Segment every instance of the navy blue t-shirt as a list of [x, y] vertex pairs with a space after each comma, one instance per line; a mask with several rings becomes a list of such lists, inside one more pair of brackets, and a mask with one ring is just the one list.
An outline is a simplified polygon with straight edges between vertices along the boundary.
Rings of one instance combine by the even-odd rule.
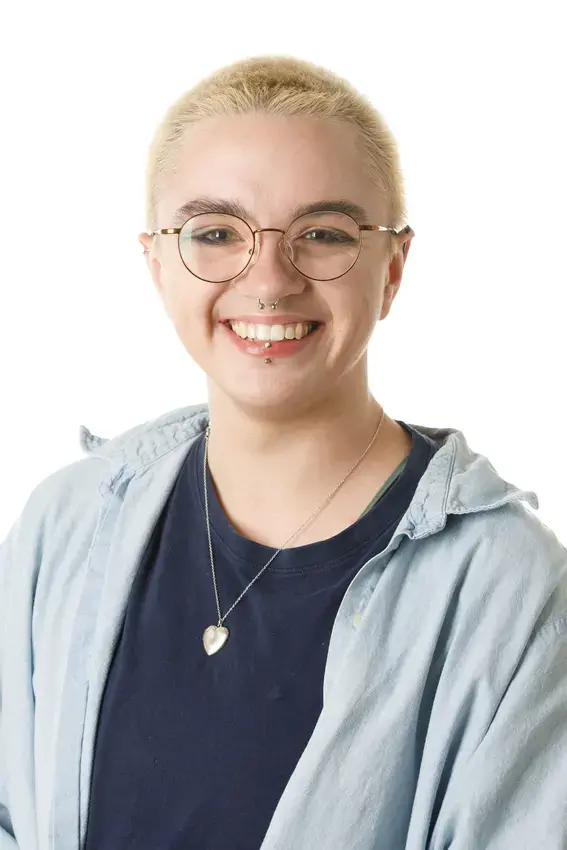
[[[434, 442], [397, 420], [413, 436], [412, 448], [401, 473], [364, 516], [331, 539], [283, 550], [227, 617], [229, 640], [217, 655], [207, 656], [201, 643], [204, 629], [217, 621], [205, 519], [203, 480], [204, 434], [193, 443], [151, 537], [135, 579], [104, 692], [95, 744], [86, 850], [256, 850], [262, 842], [279, 799], [311, 735], [322, 708], [323, 677], [332, 625], [347, 587], [362, 565], [387, 545], [437, 447]], [[276, 550], [243, 537], [228, 522], [207, 469], [207, 482], [213, 551], [222, 614], [226, 611]]]

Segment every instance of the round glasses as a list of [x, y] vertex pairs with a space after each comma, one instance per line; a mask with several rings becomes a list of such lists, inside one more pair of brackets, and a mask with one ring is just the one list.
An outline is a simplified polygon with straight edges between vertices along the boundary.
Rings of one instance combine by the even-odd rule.
[[398, 232], [394, 229], [377, 225], [360, 225], [350, 215], [341, 212], [323, 211], [302, 215], [294, 220], [285, 231], [277, 228], [264, 228], [253, 230], [245, 220], [234, 215], [218, 213], [199, 213], [188, 219], [182, 227], [157, 230], [153, 234], [177, 234], [180, 257], [188, 271], [196, 277], [205, 281], [218, 283], [227, 282], [237, 277], [247, 268], [259, 247], [255, 234], [272, 231], [282, 233], [279, 244], [283, 254], [302, 275], [314, 280], [327, 281], [341, 277], [353, 267], [361, 253], [361, 230]]

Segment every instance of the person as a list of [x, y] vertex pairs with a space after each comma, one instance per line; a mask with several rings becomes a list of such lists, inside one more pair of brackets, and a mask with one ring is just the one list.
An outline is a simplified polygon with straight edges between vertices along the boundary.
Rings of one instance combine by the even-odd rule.
[[[457, 428], [411, 424], [388, 415], [369, 388], [367, 344], [397, 296], [414, 232], [408, 224], [397, 144], [382, 115], [353, 85], [328, 69], [288, 56], [255, 56], [219, 69], [178, 98], [161, 121], [149, 150], [147, 232], [138, 235], [156, 293], [183, 346], [207, 376], [208, 401], [173, 410], [107, 440], [81, 426], [82, 459], [52, 473], [35, 488], [0, 548], [1, 606], [0, 850], [220, 849], [495, 850], [567, 848], [567, 549], [535, 515], [539, 497], [504, 480]], [[413, 381], [441, 374], [416, 352]]]

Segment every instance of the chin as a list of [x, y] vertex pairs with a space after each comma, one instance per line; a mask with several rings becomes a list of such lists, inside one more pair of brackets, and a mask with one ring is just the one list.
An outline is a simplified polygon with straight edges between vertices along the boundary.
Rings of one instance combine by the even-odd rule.
[[228, 397], [235, 406], [249, 411], [256, 416], [269, 416], [271, 412], [281, 420], [283, 412], [299, 411], [309, 409], [320, 394], [322, 387], [320, 375], [314, 388], [314, 381], [306, 381], [304, 376], [285, 375], [282, 370], [278, 376], [277, 364], [263, 364], [257, 364], [256, 369], [246, 370], [247, 374], [217, 375], [210, 375], [210, 380], [214, 386], [213, 392]]

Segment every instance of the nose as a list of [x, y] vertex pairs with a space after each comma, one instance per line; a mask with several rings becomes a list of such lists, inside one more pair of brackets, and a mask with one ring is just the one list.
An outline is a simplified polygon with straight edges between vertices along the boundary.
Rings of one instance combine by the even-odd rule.
[[289, 263], [289, 258], [285, 249], [284, 239], [285, 231], [277, 228], [262, 228], [254, 231], [255, 236], [254, 255], [252, 258], [251, 264], [256, 264], [262, 249], [262, 244], [258, 234], [268, 232], [279, 233], [280, 237], [277, 242], [277, 245], [287, 262], [287, 266], [291, 265], [293, 269], [293, 264]]
[[[242, 293], [264, 300], [274, 301], [288, 295], [302, 293], [306, 285], [306, 280], [294, 267], [287, 254], [284, 239], [285, 231], [277, 228], [263, 228], [255, 231], [255, 243], [250, 262], [244, 271], [234, 280], [234, 284], [239, 288]], [[274, 233], [279, 234], [276, 244], [270, 250], [269, 239], [264, 238], [263, 233]]]

